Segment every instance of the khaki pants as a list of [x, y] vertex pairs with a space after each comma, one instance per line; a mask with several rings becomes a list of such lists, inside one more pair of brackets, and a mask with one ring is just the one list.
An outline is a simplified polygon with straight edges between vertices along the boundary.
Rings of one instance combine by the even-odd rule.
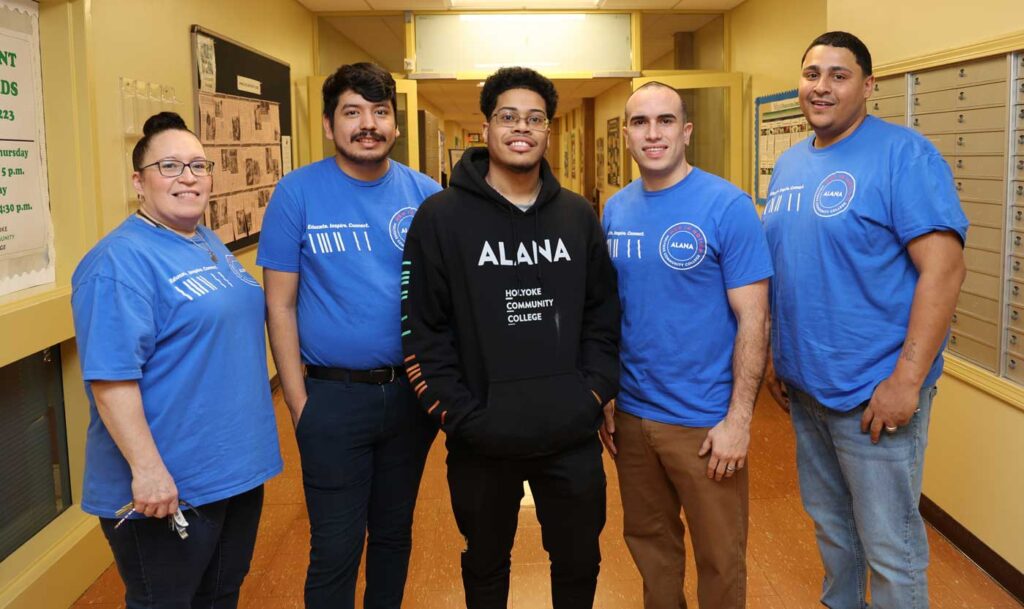
[[624, 513], [624, 538], [643, 578], [645, 609], [686, 609], [683, 589], [685, 561], [684, 526], [679, 514], [682, 507], [689, 525], [697, 572], [699, 609], [744, 609], [746, 596], [746, 548], [748, 525], [748, 480], [746, 467], [720, 483], [706, 477], [707, 459], [697, 456], [708, 430], [660, 423], [617, 411], [615, 415], [615, 441], [618, 451], [616, 459]]

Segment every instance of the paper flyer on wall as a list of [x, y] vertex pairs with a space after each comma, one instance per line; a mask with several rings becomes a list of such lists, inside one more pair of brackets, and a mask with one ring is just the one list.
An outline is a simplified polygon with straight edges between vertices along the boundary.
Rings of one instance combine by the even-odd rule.
[[[37, 14], [22, 8], [17, 10], [28, 32], [0, 28], [0, 295], [54, 281], [53, 235], [49, 204], [43, 131]], [[0, 11], [16, 11], [0, 3]], [[16, 23], [20, 19], [12, 18], [9, 22]]]
[[214, 40], [207, 36], [200, 34], [196, 34], [196, 41], [197, 49], [196, 56], [200, 91], [213, 93], [216, 89], [216, 57], [214, 44]]

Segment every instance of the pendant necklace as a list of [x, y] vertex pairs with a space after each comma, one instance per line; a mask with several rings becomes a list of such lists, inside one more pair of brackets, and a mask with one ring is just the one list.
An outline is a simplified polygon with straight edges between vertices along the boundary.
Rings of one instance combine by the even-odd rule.
[[169, 231], [190, 243], [195, 247], [208, 254], [212, 262], [217, 263], [218, 258], [210, 246], [202, 233], [197, 228], [196, 233], [203, 244], [201, 244], [194, 239], [180, 234], [154, 219], [145, 213], [140, 209], [135, 212], [138, 216], [156, 227]]

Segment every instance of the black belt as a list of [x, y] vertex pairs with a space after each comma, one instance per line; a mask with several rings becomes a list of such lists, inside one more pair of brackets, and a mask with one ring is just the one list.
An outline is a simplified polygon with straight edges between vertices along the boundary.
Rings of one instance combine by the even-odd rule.
[[322, 380], [384, 385], [393, 382], [404, 375], [404, 370], [399, 367], [385, 367], [366, 370], [353, 370], [342, 368], [306, 365], [307, 375], [312, 378]]

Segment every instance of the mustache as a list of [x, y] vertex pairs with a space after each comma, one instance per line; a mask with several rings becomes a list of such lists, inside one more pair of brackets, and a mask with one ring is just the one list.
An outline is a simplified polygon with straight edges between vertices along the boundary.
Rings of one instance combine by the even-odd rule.
[[351, 141], [354, 142], [360, 139], [367, 138], [371, 138], [377, 141], [381, 142], [386, 141], [386, 138], [381, 134], [375, 131], [363, 130], [356, 133], [352, 136]]

